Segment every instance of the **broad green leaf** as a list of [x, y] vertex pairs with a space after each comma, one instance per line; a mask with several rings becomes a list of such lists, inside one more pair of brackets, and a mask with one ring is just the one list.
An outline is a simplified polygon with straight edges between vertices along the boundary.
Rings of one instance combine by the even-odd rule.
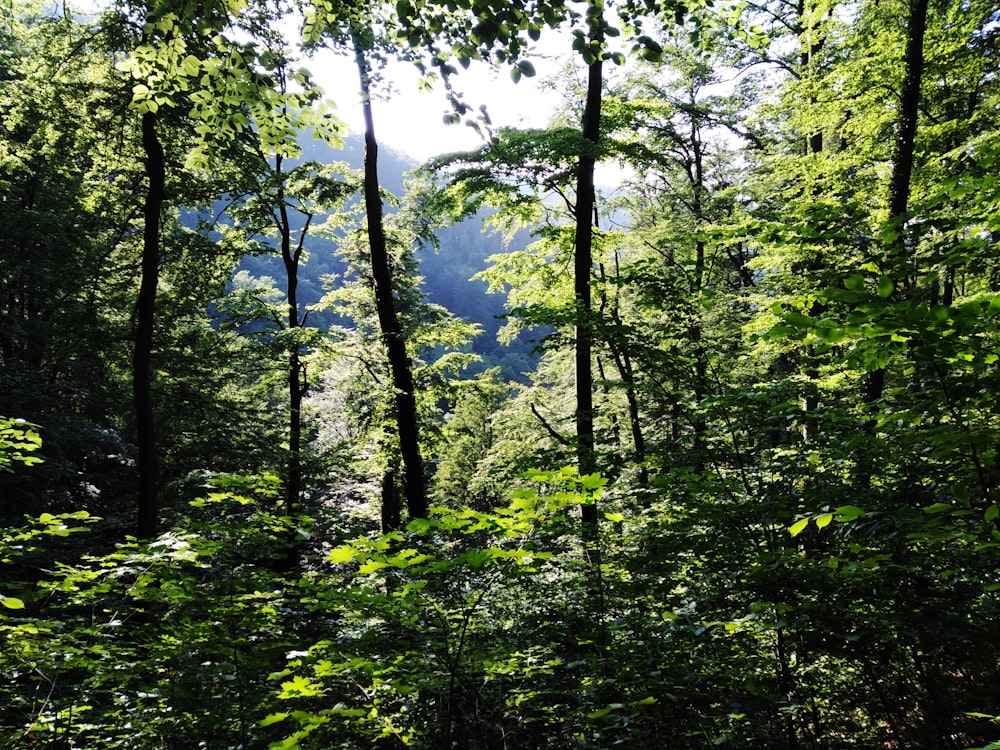
[[429, 519], [421, 518], [416, 518], [409, 522], [406, 528], [407, 532], [417, 534], [421, 534], [425, 532], [433, 526], [433, 524]]
[[333, 563], [345, 563], [353, 560], [359, 551], [350, 545], [343, 545], [330, 551], [327, 555], [327, 561]]
[[289, 716], [289, 712], [280, 712], [276, 713], [270, 714], [260, 721], [258, 725], [264, 727], [279, 723]]
[[1000, 514], [1000, 508], [997, 504], [993, 504], [985, 511], [984, 518], [985, 522], [990, 522], [996, 520]]
[[846, 289], [853, 291], [861, 291], [864, 287], [864, 277], [860, 274], [852, 274], [843, 279], [843, 284]]
[[799, 313], [790, 313], [785, 313], [784, 318], [785, 322], [794, 327], [799, 328], [808, 328], [812, 327], [814, 323], [813, 319], [806, 315]]
[[821, 529], [825, 527], [830, 524], [833, 519], [833, 513], [825, 513], [817, 516], [815, 520], [817, 527]]
[[865, 515], [865, 511], [858, 507], [853, 505], [843, 505], [845, 506], [840, 506], [835, 509], [835, 519], [839, 522], [846, 522], [854, 520]]
[[885, 298], [889, 297], [895, 289], [895, 285], [893, 281], [890, 277], [884, 276], [877, 281], [877, 292], [880, 297]]
[[522, 60], [518, 62], [517, 67], [525, 77], [531, 77], [535, 76], [536, 72], [534, 65], [529, 60]]
[[597, 710], [586, 715], [588, 719], [597, 719], [605, 716], [614, 711], [621, 709], [625, 705], [620, 703], [612, 703], [603, 708]]
[[800, 534], [807, 526], [809, 522], [809, 518], [803, 518], [796, 522], [791, 526], [789, 528], [789, 533], [794, 537]]
[[14, 597], [7, 597], [0, 594], [0, 604], [9, 609], [22, 609], [25, 607], [24, 603], [21, 599]]
[[290, 680], [282, 683], [279, 698], [304, 697], [312, 697], [322, 695], [322, 687], [314, 683], [308, 678], [301, 675], [297, 675]]
[[359, 567], [359, 572], [363, 574], [370, 574], [388, 566], [386, 562], [375, 560], [370, 560]]
[[471, 550], [465, 554], [464, 557], [471, 568], [477, 569], [483, 566], [492, 557], [489, 551], [485, 550]]
[[606, 485], [608, 480], [600, 474], [588, 474], [580, 477], [581, 487], [586, 490], [594, 490], [602, 488]]
[[937, 322], [943, 322], [947, 321], [950, 315], [950, 309], [944, 305], [938, 305], [932, 309], [930, 314], [932, 319]]

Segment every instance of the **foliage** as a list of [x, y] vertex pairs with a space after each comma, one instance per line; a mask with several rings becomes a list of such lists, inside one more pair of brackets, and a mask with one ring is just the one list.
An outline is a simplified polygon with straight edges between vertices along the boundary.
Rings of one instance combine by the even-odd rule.
[[28, 466], [39, 463], [43, 460], [36, 456], [30, 455], [41, 447], [41, 438], [31, 425], [24, 420], [0, 417], [0, 471], [14, 472], [14, 462]]
[[[378, 504], [396, 491], [393, 390], [378, 332], [353, 171], [301, 143], [310, 127], [335, 144], [338, 126], [320, 107], [322, 96], [273, 23], [284, 4], [229, 2], [132, 5], [88, 23], [26, 3], [0, 12], [0, 412], [25, 419], [0, 419], [0, 479], [5, 527], [0, 537], [0, 743], [14, 747], [529, 748], [988, 748], [997, 746], [1000, 511], [998, 186], [997, 9], [989, 2], [937, 3], [928, 14], [915, 122], [901, 97], [918, 1], [733, 3], [686, 9], [625, 3], [307, 3], [303, 46], [359, 44], [374, 65], [397, 55], [447, 79], [453, 119], [474, 117], [454, 87], [466, 62], [487, 58], [529, 77], [531, 42], [562, 25], [583, 64], [628, 63], [603, 91], [601, 139], [585, 139], [560, 116], [547, 129], [496, 129], [481, 149], [434, 160], [441, 189], [413, 181], [397, 199], [383, 192], [394, 295], [414, 377], [432, 512], [380, 535]], [[140, 114], [155, 115], [170, 169], [153, 363], [165, 479], [162, 533], [145, 541], [124, 535], [133, 480], [128, 371], [141, 227]], [[441, 225], [464, 215], [501, 230], [481, 279], [506, 298], [508, 327], [542, 339], [517, 381], [474, 361], [469, 345], [478, 328], [426, 297], [443, 266], [466, 311], [472, 295], [452, 278], [481, 271], [474, 237]], [[587, 311], [573, 286], [580, 159], [615, 159], [630, 170], [615, 192], [598, 191]], [[583, 324], [592, 333], [594, 474], [564, 467], [578, 459], [578, 381], [570, 360]], [[291, 431], [283, 429], [290, 373], [301, 396], [302, 505], [289, 504]], [[326, 295], [294, 296], [297, 262], [328, 272]], [[904, 126], [916, 125], [905, 210], [897, 202]], [[578, 111], [585, 92], [568, 82], [569, 110]]]

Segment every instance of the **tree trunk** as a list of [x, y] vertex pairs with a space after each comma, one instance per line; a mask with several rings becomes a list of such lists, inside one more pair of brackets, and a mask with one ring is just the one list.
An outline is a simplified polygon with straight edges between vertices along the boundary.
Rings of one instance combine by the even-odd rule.
[[[642, 487], [647, 487], [649, 483], [649, 474], [646, 462], [646, 448], [639, 406], [637, 380], [628, 347], [621, 345], [615, 341], [614, 333], [606, 338], [606, 343], [611, 353], [624, 387], [629, 416], [630, 430], [633, 444], [635, 464], [638, 468], [637, 482]], [[611, 302], [609, 314], [615, 326], [620, 329], [625, 330], [620, 313], [617, 293]], [[619, 284], [621, 280], [620, 265], [616, 254], [615, 261], [615, 285]], [[603, 316], [608, 305], [607, 293], [602, 292], [601, 301], [601, 312]], [[598, 264], [603, 289], [607, 281], [603, 263]], [[648, 501], [648, 497], [644, 496], [644, 503]]]
[[[817, 415], [820, 403], [818, 390], [816, 384], [819, 378], [820, 361], [813, 346], [807, 346], [803, 370], [806, 379], [805, 389], [801, 401], [803, 413], [801, 431], [803, 442], [807, 443], [812, 442], [817, 435], [819, 429]], [[806, 21], [807, 5], [803, 0], [798, 3], [797, 14], [800, 35], [803, 39], [799, 55], [800, 59], [800, 76], [805, 79], [811, 72], [817, 56], [824, 44], [825, 38], [817, 35], [814, 24]], [[824, 148], [823, 130], [817, 130], [807, 135], [804, 143], [806, 156], [822, 154]], [[823, 257], [818, 254], [806, 262], [806, 272], [810, 278], [819, 273], [823, 264]], [[809, 312], [810, 316], [817, 319], [823, 315], [825, 308], [823, 304], [817, 300], [812, 305]], [[816, 96], [810, 92], [808, 103], [810, 108], [816, 105]], [[815, 198], [820, 191], [814, 186], [812, 194]]]
[[377, 166], [378, 149], [371, 106], [369, 69], [363, 46], [357, 33], [353, 33], [355, 56], [360, 79], [365, 130], [364, 167], [364, 193], [373, 282], [378, 318], [383, 342], [387, 352], [395, 395], [395, 412], [403, 470], [402, 484], [409, 518], [422, 518], [427, 516], [427, 502], [422, 459], [419, 447], [419, 433], [413, 376], [404, 338], [396, 310], [393, 295], [392, 275], [383, 224], [383, 216]]
[[[577, 169], [574, 262], [574, 283], [576, 310], [575, 383], [576, 409], [575, 416], [578, 470], [581, 475], [593, 474], [597, 470], [594, 429], [593, 398], [592, 347], [593, 336], [591, 286], [593, 235], [592, 218], [596, 201], [594, 177], [597, 150], [600, 137], [603, 73], [603, 63], [600, 54], [589, 66], [587, 91], [582, 124], [582, 133], [586, 150], [581, 153]], [[598, 521], [597, 505], [589, 504], [581, 507], [581, 518], [585, 524], [596, 525]], [[593, 35], [596, 40], [603, 40], [603, 30], [600, 24]], [[597, 23], [603, 24], [603, 4], [600, 7]]]
[[156, 132], [156, 115], [147, 111], [142, 117], [142, 142], [145, 154], [148, 189], [143, 209], [144, 229], [140, 286], [136, 306], [136, 325], [133, 358], [133, 384], [136, 419], [139, 485], [138, 489], [136, 534], [140, 539], [155, 536], [157, 525], [158, 461], [155, 437], [155, 422], [152, 391], [152, 354], [156, 296], [160, 250], [160, 218], [165, 196], [165, 161], [164, 150]]
[[300, 501], [302, 480], [301, 457], [301, 406], [307, 388], [304, 375], [304, 367], [301, 361], [300, 346], [294, 337], [294, 330], [303, 326], [305, 320], [299, 318], [297, 297], [298, 271], [304, 240], [312, 216], [307, 216], [306, 224], [301, 233], [300, 240], [293, 250], [291, 239], [291, 225], [286, 204], [282, 172], [283, 160], [279, 154], [275, 156], [275, 172], [278, 178], [278, 224], [281, 254], [286, 276], [287, 325], [289, 331], [293, 333], [293, 341], [289, 352], [288, 375], [287, 381], [289, 398], [289, 448], [286, 483], [286, 511], [291, 514]]
[[[888, 249], [889, 265], [894, 269], [905, 263], [907, 254], [903, 229], [908, 204], [914, 159], [914, 150], [919, 110], [921, 85], [924, 63], [924, 38], [929, 0], [910, 0], [908, 20], [904, 78], [898, 124], [899, 128], [890, 187], [890, 204], [888, 224], [896, 230], [896, 238]], [[885, 380], [885, 370], [880, 368], [868, 372], [862, 391], [862, 399], [869, 408], [883, 395]], [[874, 429], [874, 420], [870, 420], [866, 426], [869, 430]]]

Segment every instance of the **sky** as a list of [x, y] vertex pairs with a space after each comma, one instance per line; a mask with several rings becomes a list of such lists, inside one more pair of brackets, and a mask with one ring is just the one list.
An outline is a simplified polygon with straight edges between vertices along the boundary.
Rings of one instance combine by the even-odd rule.
[[[430, 92], [422, 92], [418, 85], [418, 74], [410, 63], [394, 63], [387, 69], [385, 78], [393, 82], [390, 89], [376, 93], [373, 102], [373, 114], [378, 142], [419, 162], [441, 154], [475, 149], [483, 144], [483, 139], [474, 129], [464, 124], [445, 125], [442, 118], [450, 109], [441, 86]], [[549, 83], [552, 78], [561, 78], [573, 55], [571, 51], [564, 54], [544, 50], [527, 56], [536, 68], [536, 76], [514, 83], [507, 69], [495, 70], [484, 63], [472, 62], [468, 70], [461, 70], [453, 82], [454, 88], [465, 96], [466, 102], [475, 109], [485, 103], [493, 127], [506, 126], [544, 128], [558, 109], [564, 108], [562, 95]], [[304, 62], [336, 107], [336, 113], [356, 133], [364, 131], [358, 88], [358, 75], [352, 61], [326, 50], [320, 57]], [[595, 177], [598, 184], [614, 188], [634, 175], [628, 167], [606, 162], [598, 164]], [[571, 50], [569, 40], [557, 32], [549, 36], [550, 44], [565, 41], [564, 49]]]
[[[387, 71], [387, 78], [392, 81], [391, 88], [377, 91], [373, 99], [373, 113], [378, 141], [420, 161], [439, 154], [477, 148], [483, 141], [473, 128], [463, 124], [445, 125], [442, 118], [450, 109], [441, 85], [430, 92], [419, 91], [417, 71], [410, 63], [393, 63]], [[454, 80], [454, 86], [474, 109], [485, 104], [493, 126], [545, 127], [558, 103], [558, 95], [542, 89], [541, 82], [558, 71], [561, 65], [556, 58], [531, 57], [539, 73], [533, 78], [523, 78], [515, 85], [506, 69], [497, 71], [482, 63], [471, 63], [469, 70], [461, 70]], [[335, 105], [337, 114], [357, 133], [363, 130], [356, 68], [347, 58], [326, 52], [318, 58], [305, 63]]]
[[[450, 108], [440, 85], [430, 92], [422, 92], [418, 84], [419, 75], [412, 64], [395, 62], [387, 68], [385, 77], [392, 82], [391, 89], [376, 91], [372, 105], [378, 141], [420, 162], [443, 153], [475, 149], [483, 143], [482, 136], [465, 124], [444, 125], [443, 118]], [[493, 126], [544, 127], [562, 103], [562, 97], [544, 82], [562, 73], [573, 56], [568, 35], [550, 30], [527, 55], [538, 73], [532, 78], [522, 77], [519, 83], [513, 83], [508, 69], [495, 70], [484, 63], [472, 62], [468, 70], [460, 70], [452, 83], [474, 109], [485, 104]], [[315, 58], [301, 61], [311, 71], [335, 106], [336, 113], [355, 133], [363, 130], [357, 71], [351, 59], [324, 49]], [[74, 5], [86, 12], [94, 12], [108, 4], [109, 0], [75, 0]], [[292, 38], [298, 33], [296, 21], [288, 17], [289, 34]]]

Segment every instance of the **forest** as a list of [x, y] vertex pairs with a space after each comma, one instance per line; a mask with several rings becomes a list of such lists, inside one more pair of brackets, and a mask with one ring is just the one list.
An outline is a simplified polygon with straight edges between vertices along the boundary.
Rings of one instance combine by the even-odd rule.
[[[996, 750], [1000, 744], [1000, 8], [987, 0], [112, 0], [73, 7], [68, 0], [7, 0], [0, 4], [0, 740], [2, 748], [531, 750], [535, 748]], [[410, 165], [377, 139], [389, 68], [402, 63], [442, 96], [442, 126], [479, 131], [482, 145]], [[546, 86], [554, 106], [546, 128], [498, 126], [462, 82], [468, 69], [484, 65], [522, 86]], [[352, 67], [365, 130], [351, 134], [311, 68], [321, 53], [340, 56]], [[551, 78], [535, 73], [556, 46], [564, 67]], [[610, 165], [622, 177], [604, 186], [600, 170]]]

